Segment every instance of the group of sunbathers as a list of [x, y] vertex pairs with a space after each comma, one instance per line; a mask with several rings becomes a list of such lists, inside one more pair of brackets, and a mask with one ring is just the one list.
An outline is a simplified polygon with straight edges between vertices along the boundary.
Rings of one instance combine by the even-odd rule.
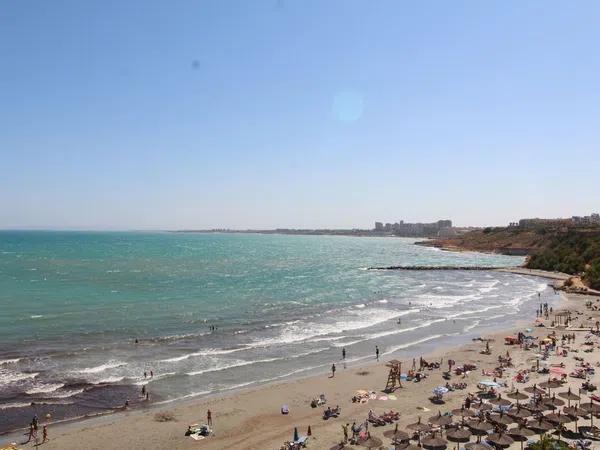
[[386, 412], [379, 416], [378, 416], [371, 410], [369, 410], [367, 421], [375, 426], [383, 426], [393, 422], [399, 420], [400, 415], [398, 412], [392, 411]]

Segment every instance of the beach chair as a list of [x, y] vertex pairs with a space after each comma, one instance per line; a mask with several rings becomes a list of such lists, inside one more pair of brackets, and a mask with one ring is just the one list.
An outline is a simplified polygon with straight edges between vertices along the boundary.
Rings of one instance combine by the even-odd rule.
[[297, 445], [300, 449], [300, 447], [305, 448], [308, 440], [310, 438], [307, 436], [302, 436], [298, 438], [300, 439], [294, 441], [293, 444]]

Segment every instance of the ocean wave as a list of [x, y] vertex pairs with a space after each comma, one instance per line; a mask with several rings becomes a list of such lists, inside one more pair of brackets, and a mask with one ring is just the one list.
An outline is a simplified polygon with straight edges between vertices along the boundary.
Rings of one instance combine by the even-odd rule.
[[8, 359], [0, 360], [0, 366], [3, 365], [13, 364], [17, 363], [22, 359], [20, 358], [14, 358], [12, 359]]
[[279, 335], [274, 337], [256, 341], [250, 345], [254, 347], [267, 347], [273, 345], [289, 344], [307, 341], [319, 337], [331, 335], [339, 335], [346, 332], [358, 330], [370, 327], [379, 324], [410, 314], [421, 311], [418, 309], [412, 309], [401, 311], [387, 309], [371, 308], [361, 308], [360, 310], [350, 309], [346, 311], [346, 320], [338, 320], [332, 323], [302, 323], [298, 325], [289, 326], [283, 329]]
[[125, 380], [127, 378], [124, 376], [112, 376], [114, 377], [109, 377], [98, 380], [92, 381], [90, 383], [95, 385], [104, 384], [108, 384], [117, 383]]
[[177, 362], [181, 361], [198, 356], [205, 356], [218, 355], [229, 354], [237, 352], [250, 348], [246, 346], [241, 348], [231, 349], [209, 349], [197, 352], [195, 352], [176, 357], [160, 360], [160, 362]]
[[18, 403], [14, 403], [0, 404], [0, 410], [5, 409], [18, 408], [22, 408], [31, 406], [31, 404], [29, 403], [22, 403], [16, 402]]
[[3, 370], [0, 370], [0, 385], [4, 384], [13, 383], [29, 379], [33, 379], [39, 375], [39, 373], [33, 372], [28, 373], [18, 372], [11, 372]]
[[146, 378], [142, 380], [138, 381], [134, 383], [135, 385], [140, 386], [146, 385], [154, 381], [155, 381], [173, 376], [177, 375], [177, 372], [165, 372], [167, 373], [156, 374], [151, 378]]
[[128, 364], [124, 362], [120, 362], [116, 361], [118, 362], [111, 362], [98, 366], [82, 369], [77, 372], [82, 373], [86, 373], [88, 374], [93, 373], [97, 373], [102, 372], [109, 369], [121, 367], [126, 365]]
[[31, 395], [42, 393], [50, 393], [55, 391], [63, 387], [65, 383], [43, 383], [26, 390], [25, 391], [26, 394]]
[[475, 320], [474, 322], [464, 327], [463, 330], [464, 333], [468, 332], [476, 327], [480, 324], [480, 322], [479, 320]]
[[196, 376], [201, 374], [215, 372], [225, 370], [232, 368], [241, 367], [249, 365], [271, 362], [283, 359], [284, 358], [269, 358], [267, 359], [251, 361], [241, 360], [237, 362], [231, 364], [227, 364], [222, 366], [213, 367], [197, 371], [187, 372], [186, 375], [191, 376]]
[[438, 335], [433, 335], [414, 341], [399, 345], [397, 346], [389, 347], [381, 354], [386, 355], [391, 354], [404, 349], [426, 342], [443, 337], [448, 335], [440, 334], [436, 334]]
[[45, 395], [52, 398], [68, 398], [78, 394], [82, 393], [86, 390], [82, 388], [79, 389], [65, 390], [63, 390], [63, 389], [52, 392], [51, 395]]

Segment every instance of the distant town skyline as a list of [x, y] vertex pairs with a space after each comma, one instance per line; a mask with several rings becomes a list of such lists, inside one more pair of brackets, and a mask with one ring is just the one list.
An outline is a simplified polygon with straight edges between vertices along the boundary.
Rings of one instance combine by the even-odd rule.
[[567, 5], [557, 1], [454, 2], [262, 1], [86, 1], [67, 0], [60, 2], [3, 2], [0, 31], [3, 70], [0, 76], [0, 228], [128, 230], [323, 228], [372, 228], [374, 220], [428, 223], [447, 217], [457, 226], [503, 226], [527, 217], [569, 217], [599, 210], [597, 181], [600, 170], [600, 53], [600, 2], [582, 1]]

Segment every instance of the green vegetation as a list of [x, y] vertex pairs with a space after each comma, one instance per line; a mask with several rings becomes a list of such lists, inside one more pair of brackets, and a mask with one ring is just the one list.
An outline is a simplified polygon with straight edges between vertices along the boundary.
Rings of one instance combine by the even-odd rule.
[[562, 272], [570, 274], [582, 274], [585, 282], [593, 289], [600, 289], [600, 232], [593, 230], [572, 230], [561, 233], [552, 233], [546, 242], [532, 254], [527, 264], [528, 268]]
[[530, 445], [528, 448], [532, 450], [566, 450], [570, 447], [563, 441], [559, 441], [559, 440], [545, 433], [540, 440]]

